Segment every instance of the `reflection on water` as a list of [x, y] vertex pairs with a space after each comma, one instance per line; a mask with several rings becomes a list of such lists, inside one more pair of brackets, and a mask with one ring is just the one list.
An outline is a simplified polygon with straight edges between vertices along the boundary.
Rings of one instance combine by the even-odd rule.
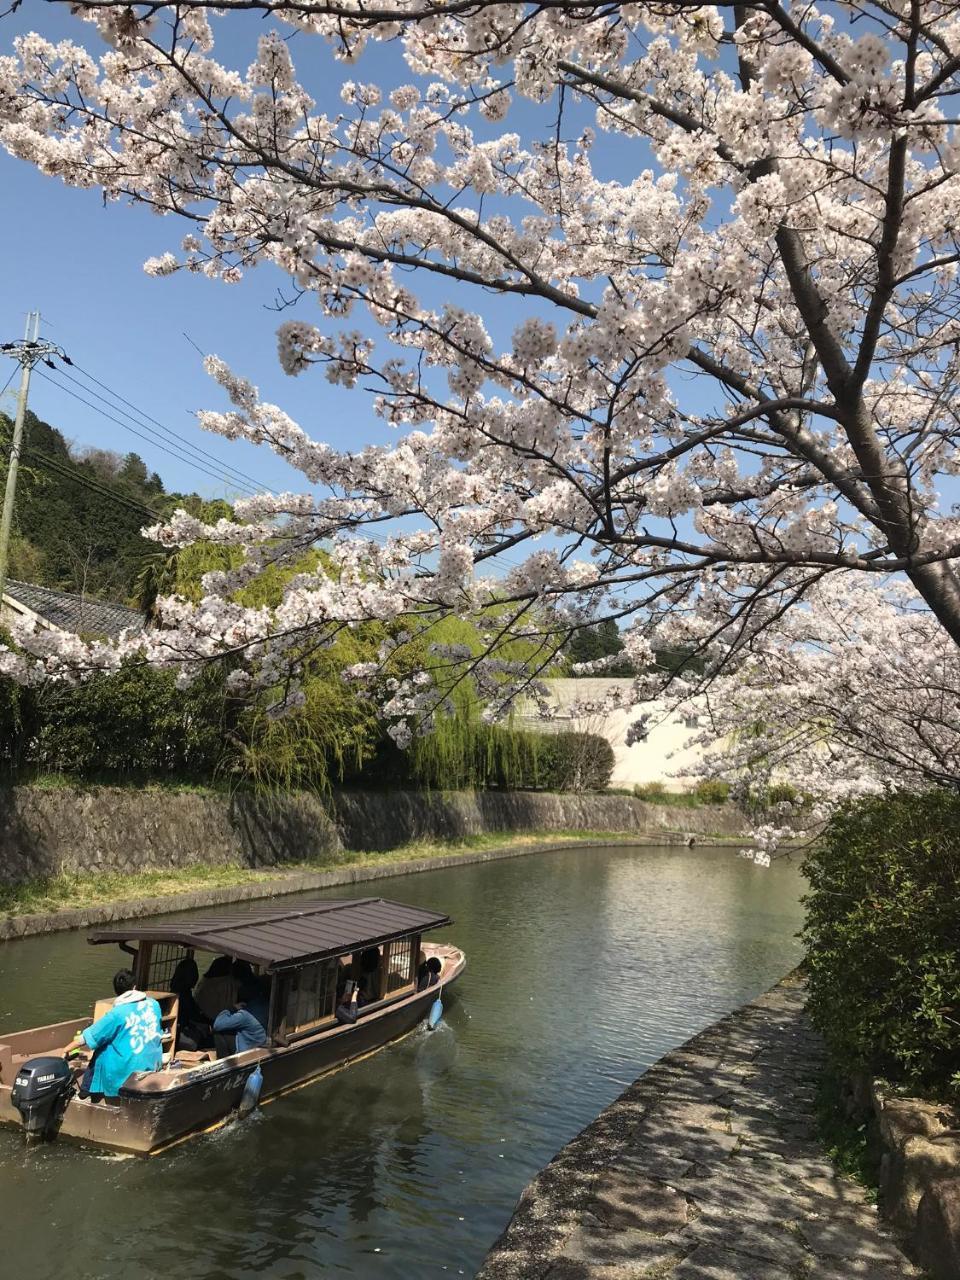
[[[788, 862], [764, 871], [726, 851], [615, 848], [526, 857], [444, 870], [379, 883], [375, 892], [447, 912], [457, 921], [447, 933], [468, 951], [468, 969], [437, 1033], [424, 1030], [362, 1062], [273, 1103], [249, 1119], [152, 1159], [116, 1159], [59, 1143], [26, 1153], [14, 1131], [0, 1131], [0, 1196], [5, 1224], [3, 1272], [31, 1277], [151, 1280], [175, 1270], [203, 1280], [311, 1280], [322, 1275], [392, 1280], [473, 1274], [532, 1174], [627, 1084], [670, 1048], [771, 984], [799, 960], [800, 876]], [[82, 1014], [105, 991], [120, 956], [114, 947], [88, 947], [77, 933], [0, 945], [0, 1030]]]

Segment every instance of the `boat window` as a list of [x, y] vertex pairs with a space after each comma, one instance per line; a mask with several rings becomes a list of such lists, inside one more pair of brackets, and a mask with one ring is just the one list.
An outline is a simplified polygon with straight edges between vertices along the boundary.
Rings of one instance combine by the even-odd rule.
[[283, 978], [279, 1006], [286, 1031], [292, 1031], [334, 1016], [338, 962], [334, 960], [326, 960], [291, 971]]
[[169, 991], [173, 974], [180, 961], [192, 954], [191, 950], [179, 944], [153, 943], [146, 967], [146, 978], [144, 982], [144, 989], [154, 991]]
[[414, 980], [415, 966], [419, 939], [415, 937], [407, 937], [388, 943], [385, 968], [386, 972], [386, 991], [389, 993], [411, 984]]

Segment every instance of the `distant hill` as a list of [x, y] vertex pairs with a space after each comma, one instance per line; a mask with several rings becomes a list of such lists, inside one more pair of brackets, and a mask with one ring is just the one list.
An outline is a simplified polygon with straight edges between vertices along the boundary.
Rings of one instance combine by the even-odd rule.
[[[140, 528], [165, 517], [180, 505], [198, 513], [205, 503], [197, 494], [167, 493], [159, 475], [150, 472], [137, 453], [120, 454], [110, 451], [72, 445], [61, 431], [28, 412], [25, 425], [25, 449], [19, 472], [9, 573], [13, 578], [129, 604], [138, 604], [138, 577], [157, 556], [158, 546], [140, 536]], [[0, 412], [0, 500], [5, 482], [12, 429], [12, 419]]]

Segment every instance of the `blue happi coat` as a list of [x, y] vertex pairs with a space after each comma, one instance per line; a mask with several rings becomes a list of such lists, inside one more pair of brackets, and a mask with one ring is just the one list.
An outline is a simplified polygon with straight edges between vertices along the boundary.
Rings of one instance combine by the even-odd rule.
[[91, 1076], [87, 1087], [91, 1093], [115, 1097], [128, 1077], [135, 1072], [147, 1072], [159, 1069], [162, 1060], [161, 1011], [157, 1001], [135, 989], [118, 996], [112, 1009], [82, 1032], [82, 1039], [94, 1052]]

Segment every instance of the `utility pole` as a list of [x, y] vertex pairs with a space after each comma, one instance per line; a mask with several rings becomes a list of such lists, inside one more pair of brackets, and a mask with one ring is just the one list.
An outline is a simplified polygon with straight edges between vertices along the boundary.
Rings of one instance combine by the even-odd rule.
[[0, 516], [0, 602], [6, 585], [11, 527], [31, 375], [34, 366], [42, 361], [54, 368], [52, 357], [57, 356], [69, 363], [69, 359], [57, 345], [39, 339], [40, 315], [39, 311], [28, 314], [24, 339], [17, 342], [0, 344], [0, 353], [10, 356], [20, 364], [21, 374], [11, 448], [10, 452], [2, 512]]

